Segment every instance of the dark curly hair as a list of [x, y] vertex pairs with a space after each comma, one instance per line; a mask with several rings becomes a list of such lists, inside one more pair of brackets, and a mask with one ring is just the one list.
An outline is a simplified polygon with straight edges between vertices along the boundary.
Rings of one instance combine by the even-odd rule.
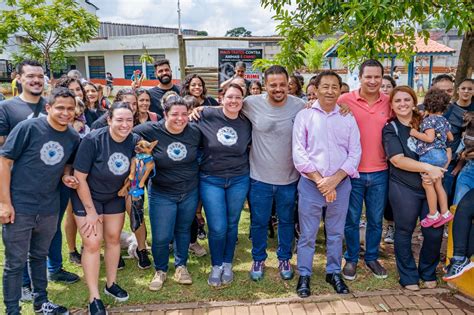
[[444, 113], [450, 103], [451, 97], [443, 91], [439, 89], [433, 88], [428, 91], [428, 92], [425, 97], [423, 102], [425, 110], [429, 113]]
[[197, 74], [190, 74], [186, 76], [185, 80], [180, 92], [181, 96], [191, 95], [190, 92], [190, 87], [191, 81], [195, 78], [199, 79], [201, 81], [203, 90], [202, 93], [201, 97], [204, 98], [205, 98], [207, 93], [207, 89], [205, 86], [205, 82], [202, 77]]
[[56, 82], [54, 86], [56, 87], [54, 88], [61, 87], [69, 88], [70, 85], [75, 82], [76, 83], [80, 86], [81, 91], [82, 89], [83, 98], [82, 100], [85, 104], [86, 98], [86, 94], [84, 88], [81, 83], [80, 80], [70, 77], [66, 76], [61, 76]]

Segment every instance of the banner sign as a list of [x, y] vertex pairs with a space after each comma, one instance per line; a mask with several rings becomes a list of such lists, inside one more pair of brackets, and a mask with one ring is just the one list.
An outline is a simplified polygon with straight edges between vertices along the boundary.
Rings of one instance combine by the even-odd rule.
[[261, 72], [257, 71], [252, 68], [252, 64], [254, 60], [262, 58], [263, 53], [262, 49], [250, 49], [240, 48], [238, 49], [218, 49], [219, 79], [219, 85], [235, 75], [235, 64], [240, 61], [244, 62], [246, 65], [245, 79], [252, 81], [258, 81], [262, 82], [263, 77]]

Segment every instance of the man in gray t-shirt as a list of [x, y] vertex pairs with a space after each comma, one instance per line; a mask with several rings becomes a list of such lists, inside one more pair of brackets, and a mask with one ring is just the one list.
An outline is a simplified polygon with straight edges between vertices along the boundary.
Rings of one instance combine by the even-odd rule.
[[246, 97], [244, 104], [243, 112], [252, 124], [252, 145], [250, 153], [250, 177], [255, 180], [274, 185], [285, 185], [293, 183], [299, 179], [299, 174], [294, 167], [291, 151], [292, 143], [292, 133], [293, 123], [296, 115], [300, 110], [304, 108], [304, 101], [294, 96], [288, 95], [285, 102], [282, 106], [275, 106], [271, 104], [271, 96], [267, 94]]
[[292, 132], [293, 124], [296, 114], [305, 107], [305, 102], [288, 94], [288, 74], [282, 66], [272, 66], [265, 71], [265, 87], [268, 94], [248, 97], [244, 102], [243, 112], [252, 124], [252, 146], [250, 152], [250, 171], [251, 183], [249, 195], [251, 215], [252, 255], [254, 260], [250, 274], [252, 280], [257, 281], [263, 278], [264, 262], [267, 257], [266, 251], [267, 243], [267, 230], [273, 203], [275, 203], [278, 219], [278, 237], [279, 243], [277, 254], [279, 261], [279, 269], [282, 279], [287, 280], [293, 278], [293, 270], [289, 262], [292, 256], [292, 244], [294, 236], [294, 216], [296, 197], [296, 188], [299, 175], [295, 169], [292, 159]]

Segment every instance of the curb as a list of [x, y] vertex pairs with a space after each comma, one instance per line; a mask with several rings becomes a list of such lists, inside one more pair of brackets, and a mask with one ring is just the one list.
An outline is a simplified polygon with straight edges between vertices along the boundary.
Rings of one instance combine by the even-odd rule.
[[[419, 291], [415, 292], [403, 289], [389, 290], [384, 290], [369, 292], [356, 292], [346, 295], [330, 294], [313, 296], [303, 299], [296, 296], [292, 297], [284, 298], [262, 299], [254, 301], [241, 301], [235, 300], [227, 301], [205, 302], [176, 303], [168, 304], [154, 304], [117, 307], [108, 309], [108, 313], [127, 313], [142, 312], [165, 311], [199, 309], [226, 307], [246, 306], [253, 305], [286, 304], [295, 303], [308, 303], [327, 302], [341, 300], [346, 300], [356, 298], [376, 296], [396, 295], [415, 296], [426, 296], [450, 293], [450, 290], [442, 288], [436, 288], [434, 289], [422, 289]], [[83, 314], [79, 310], [78, 312], [74, 312], [74, 314]]]

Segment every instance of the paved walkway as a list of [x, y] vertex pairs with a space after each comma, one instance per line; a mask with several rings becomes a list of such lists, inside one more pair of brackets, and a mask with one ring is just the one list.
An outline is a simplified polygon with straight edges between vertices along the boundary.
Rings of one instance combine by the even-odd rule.
[[[132, 306], [110, 309], [108, 314], [139, 315], [246, 315], [289, 315], [322, 314], [419, 314], [427, 315], [462, 314], [474, 314], [474, 301], [462, 302], [451, 296], [451, 291], [444, 289], [425, 289], [418, 292], [412, 292], [405, 290], [391, 290], [372, 292], [355, 293], [343, 296], [334, 294], [315, 296], [305, 299], [301, 299], [297, 297], [282, 299], [270, 299], [251, 302], [230, 301], [218, 302], [201, 302], [181, 304], [164, 304]], [[83, 314], [79, 311], [74, 313]]]

